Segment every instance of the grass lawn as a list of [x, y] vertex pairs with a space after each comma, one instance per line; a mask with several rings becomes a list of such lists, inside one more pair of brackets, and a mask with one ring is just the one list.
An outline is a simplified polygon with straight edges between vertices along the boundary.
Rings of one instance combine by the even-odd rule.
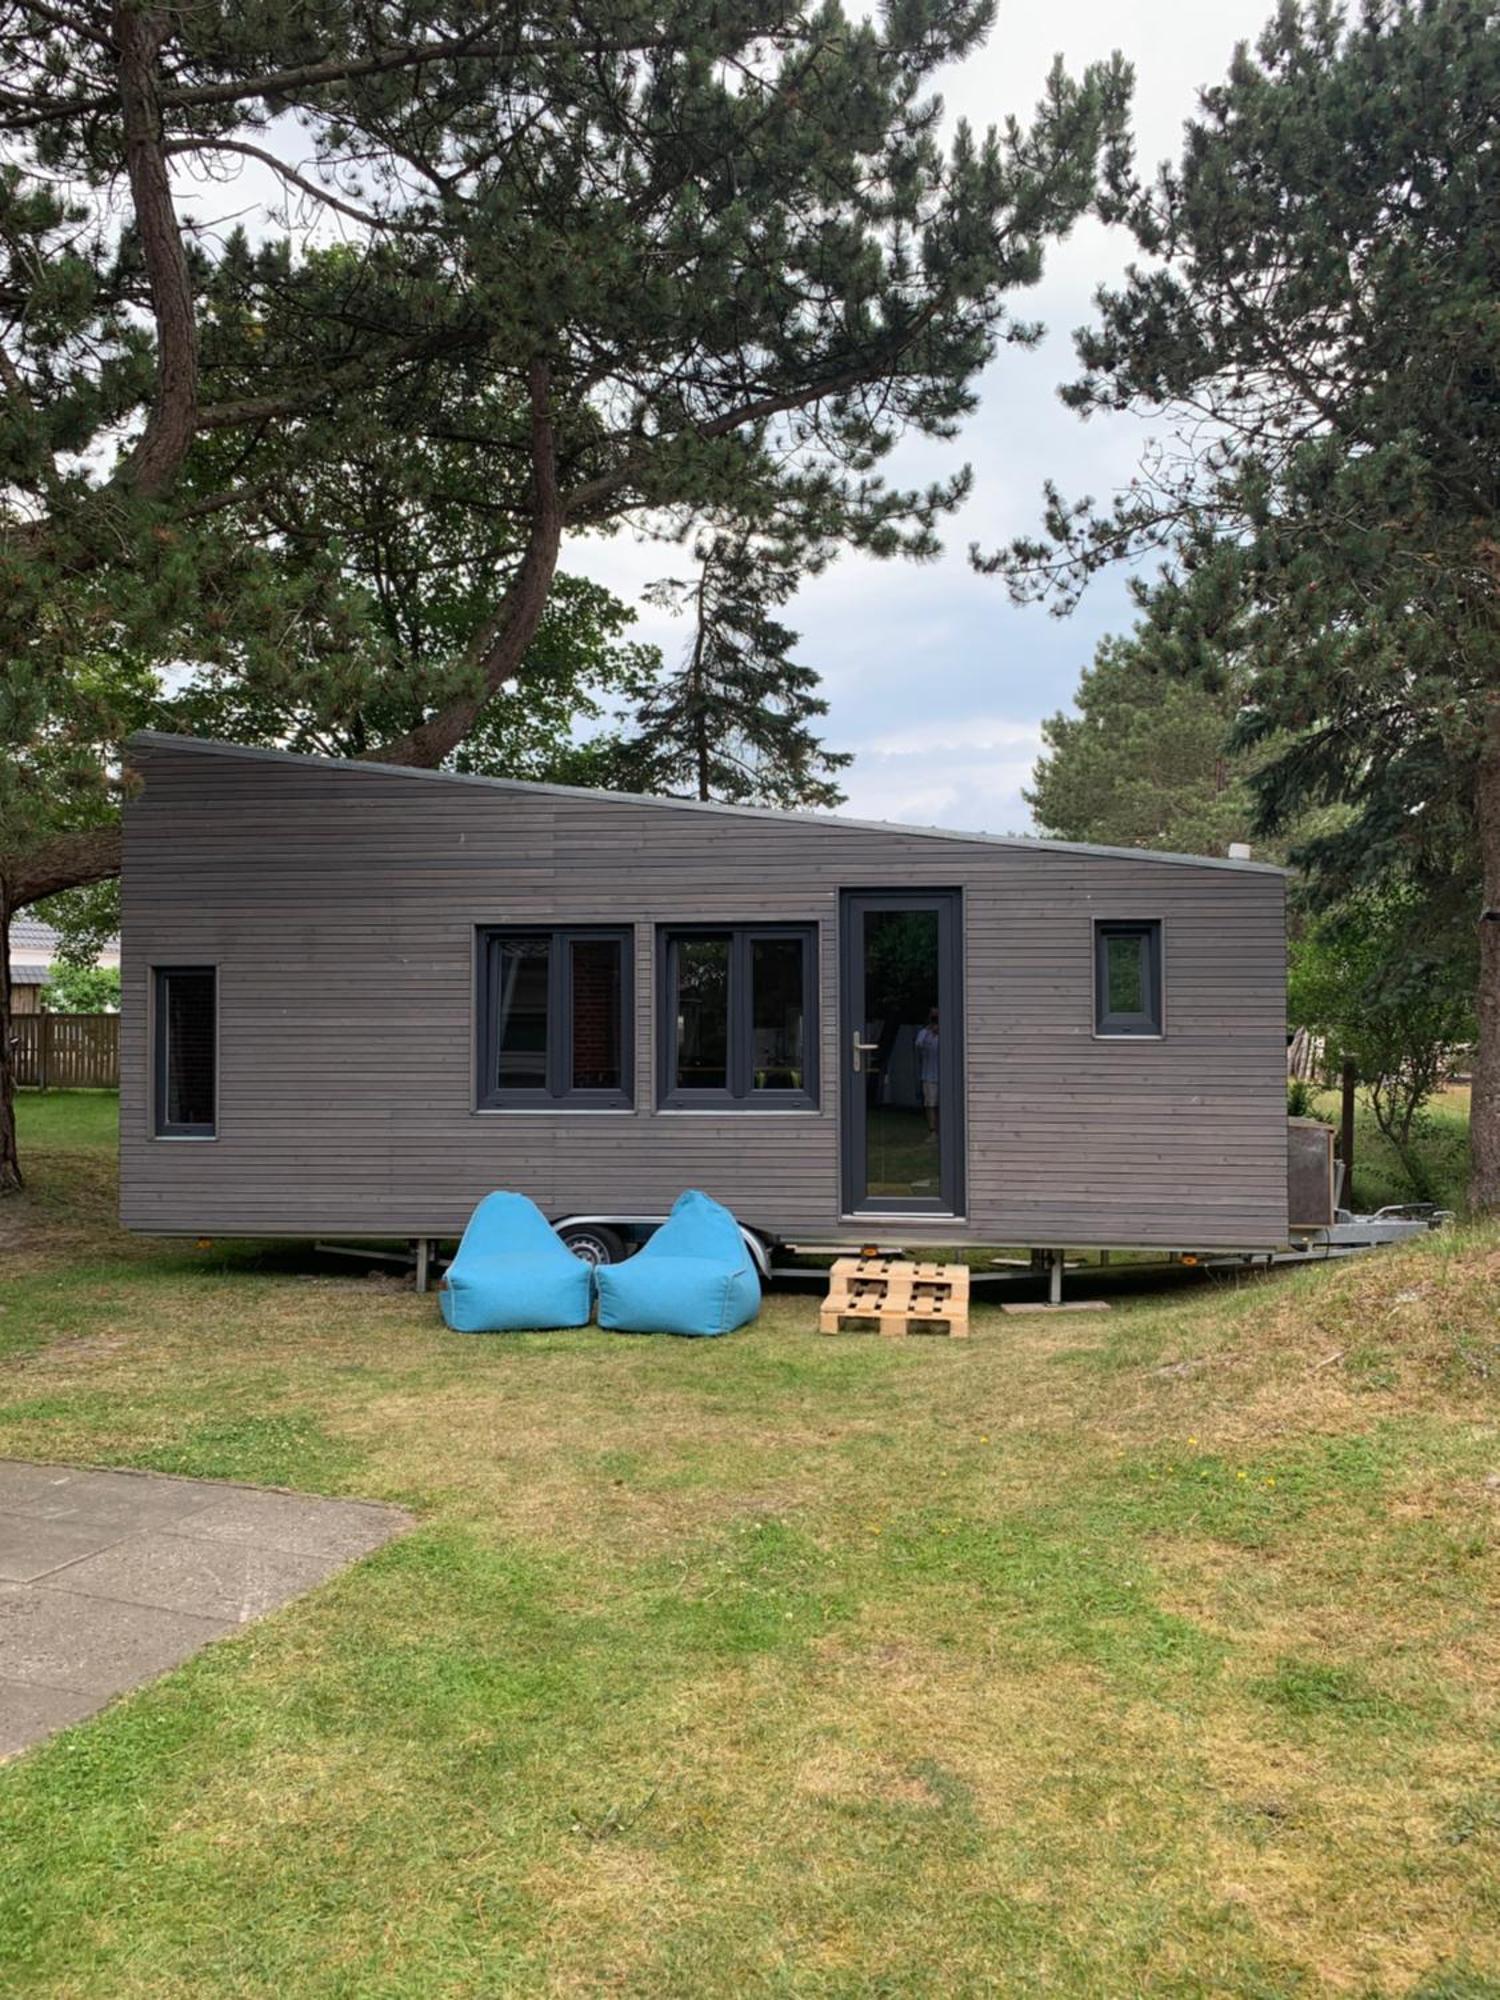
[[405, 1502], [422, 1523], [407, 1539], [0, 1772], [0, 1992], [11, 1995], [447, 2000], [447, 1996], [838, 1997], [1398, 1996], [1461, 2000], [1500, 1995], [1500, 1326], [1500, 1230], [1468, 1230], [1364, 1262], [1129, 1301], [1110, 1314], [1010, 1319], [980, 1305], [970, 1344], [817, 1338], [813, 1297], [777, 1294], [752, 1330], [718, 1343], [573, 1333], [471, 1340], [445, 1333], [435, 1307], [389, 1279], [314, 1274], [283, 1254], [133, 1242], [112, 1227], [106, 1115], [59, 1100], [23, 1104], [33, 1192], [0, 1214], [0, 1453], [230, 1477]]

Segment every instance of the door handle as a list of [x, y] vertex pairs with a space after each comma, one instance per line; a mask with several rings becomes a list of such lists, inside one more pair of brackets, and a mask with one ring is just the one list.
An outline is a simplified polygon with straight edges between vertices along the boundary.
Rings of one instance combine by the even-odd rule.
[[862, 1055], [876, 1053], [879, 1048], [879, 1042], [866, 1042], [861, 1039], [859, 1030], [856, 1028], [852, 1030], [852, 1065], [854, 1073], [860, 1074], [862, 1066]]

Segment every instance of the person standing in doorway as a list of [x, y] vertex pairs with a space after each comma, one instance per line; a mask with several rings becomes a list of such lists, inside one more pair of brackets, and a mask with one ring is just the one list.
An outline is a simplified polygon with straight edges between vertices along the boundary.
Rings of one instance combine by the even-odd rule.
[[936, 1140], [939, 1128], [939, 1084], [940, 1070], [938, 1009], [932, 1008], [925, 1024], [917, 1033], [915, 1040], [919, 1084], [930, 1137]]

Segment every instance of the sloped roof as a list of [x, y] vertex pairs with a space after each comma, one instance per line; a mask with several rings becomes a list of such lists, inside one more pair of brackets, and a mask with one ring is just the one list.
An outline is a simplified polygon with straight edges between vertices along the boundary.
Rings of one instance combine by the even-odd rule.
[[1282, 876], [1290, 872], [1270, 863], [1052, 840], [1029, 836], [963, 832], [952, 829], [856, 818], [835, 814], [785, 811], [771, 808], [601, 790], [305, 754], [266, 747], [240, 745], [144, 729], [128, 738], [129, 746], [168, 749], [202, 755], [336, 769], [427, 782], [475, 786], [508, 792], [588, 799], [615, 805], [623, 803], [702, 814], [785, 821], [900, 834], [948, 842], [978, 843], [1003, 848], [1126, 859]]
[[10, 943], [12, 951], [20, 949], [53, 953], [59, 943], [59, 935], [53, 927], [32, 916], [22, 914], [13, 919], [10, 926]]
[[[12, 955], [21, 952], [44, 954], [49, 961], [55, 956], [61, 940], [57, 930], [39, 918], [23, 912], [10, 921], [9, 942]], [[12, 965], [13, 977], [20, 983], [35, 983], [34, 979], [22, 976], [36, 969]], [[102, 948], [105, 955], [117, 954], [119, 941], [117, 937], [104, 940]]]

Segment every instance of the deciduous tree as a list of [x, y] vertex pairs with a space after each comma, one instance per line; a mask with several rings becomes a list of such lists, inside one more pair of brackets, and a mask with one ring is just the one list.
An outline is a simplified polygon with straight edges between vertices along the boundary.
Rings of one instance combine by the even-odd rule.
[[1421, 1115], [1457, 1052], [1471, 1040], [1474, 1030], [1472, 959], [1455, 955], [1451, 933], [1431, 922], [1432, 913], [1422, 889], [1411, 881], [1392, 881], [1360, 891], [1315, 918], [1293, 945], [1289, 994], [1289, 1020], [1323, 1038], [1333, 1063], [1352, 1059], [1367, 1090], [1376, 1124], [1390, 1141], [1418, 1198], [1431, 1199], [1434, 1193], [1416, 1139]]

